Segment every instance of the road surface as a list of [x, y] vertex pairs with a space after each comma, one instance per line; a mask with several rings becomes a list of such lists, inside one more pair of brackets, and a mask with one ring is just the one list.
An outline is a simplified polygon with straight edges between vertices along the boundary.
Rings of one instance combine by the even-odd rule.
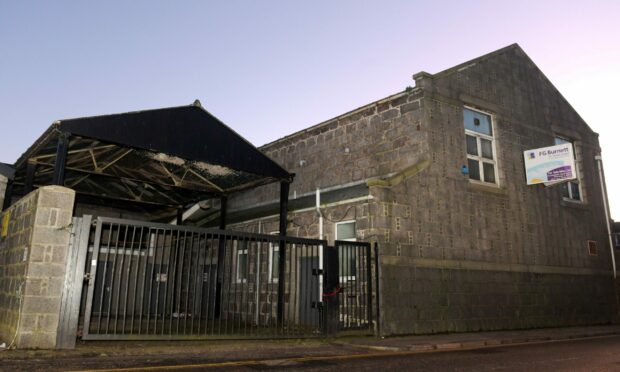
[[277, 356], [266, 360], [253, 360], [246, 355], [244, 361], [212, 360], [206, 357], [197, 355], [187, 356], [117, 356], [113, 358], [97, 356], [75, 358], [49, 359], [3, 360], [0, 369], [8, 371], [97, 370], [120, 371], [188, 371], [211, 370], [242, 371], [271, 370], [338, 371], [405, 371], [409, 370], [426, 371], [620, 371], [620, 335], [565, 341], [534, 343], [511, 346], [490, 347], [472, 350], [450, 351], [422, 353], [381, 351], [354, 349], [344, 349], [330, 355], [281, 358]]

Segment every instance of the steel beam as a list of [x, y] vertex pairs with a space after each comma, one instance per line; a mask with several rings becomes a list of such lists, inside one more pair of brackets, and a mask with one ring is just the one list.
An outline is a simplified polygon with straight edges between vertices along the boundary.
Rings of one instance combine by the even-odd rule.
[[28, 161], [26, 171], [25, 183], [24, 188], [24, 195], [26, 195], [32, 191], [33, 187], [34, 177], [37, 165], [35, 162]]
[[69, 140], [70, 133], [62, 132], [59, 134], [53, 175], [53, 180], [52, 184], [57, 185], [64, 186], [65, 168], [68, 154]]
[[9, 208], [11, 204], [13, 193], [13, 186], [14, 182], [13, 179], [9, 179], [7, 183], [7, 186], [5, 192], [4, 199], [2, 207], [2, 211], [3, 211]]

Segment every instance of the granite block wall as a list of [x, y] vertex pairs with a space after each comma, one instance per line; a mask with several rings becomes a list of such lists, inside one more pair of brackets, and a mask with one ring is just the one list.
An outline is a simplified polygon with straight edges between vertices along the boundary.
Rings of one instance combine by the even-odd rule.
[[[610, 248], [606, 238], [603, 207], [594, 156], [600, 152], [597, 136], [518, 47], [509, 48], [436, 75], [425, 74], [420, 83], [425, 86], [424, 111], [421, 131], [428, 131], [431, 165], [419, 174], [394, 187], [375, 187], [370, 190], [379, 206], [375, 227], [385, 235], [381, 241], [383, 269], [382, 286], [385, 333], [428, 333], [610, 323], [618, 320], [618, 308], [611, 269]], [[574, 140], [583, 198], [580, 202], [564, 200], [559, 187], [526, 186], [522, 156], [524, 150], [553, 145], [556, 135]], [[463, 107], [472, 107], [489, 113], [493, 116], [498, 168], [499, 185], [485, 185], [473, 182], [460, 170], [467, 163], [463, 117]], [[588, 241], [596, 242], [596, 253], [588, 250]]]
[[[609, 323], [618, 321], [618, 307], [605, 228], [603, 206], [594, 156], [600, 153], [598, 134], [594, 133], [517, 44], [508, 47], [434, 75], [423, 73], [415, 74], [416, 87], [266, 145], [262, 150], [296, 175], [289, 197], [312, 192], [317, 188], [342, 187], [353, 182], [365, 182], [369, 188], [368, 198], [352, 209], [364, 211], [350, 218], [359, 220], [358, 240], [378, 241], [381, 258], [381, 299], [383, 334], [450, 332]], [[574, 142], [583, 200], [577, 202], [564, 199], [559, 186], [525, 185], [523, 150], [553, 145], [557, 135]], [[467, 161], [463, 114], [464, 106], [488, 112], [493, 118], [498, 185], [474, 183], [460, 171]], [[316, 238], [315, 213], [308, 211], [289, 213], [289, 233]], [[232, 200], [235, 209], [277, 200], [277, 189], [267, 187]], [[406, 170], [426, 160], [430, 164], [412, 172]], [[333, 219], [325, 221], [327, 239], [334, 224]], [[596, 242], [596, 250], [590, 251], [588, 241]]]
[[[383, 302], [390, 305], [383, 324], [383, 334], [419, 334], [517, 329], [574, 325], [605, 324], [616, 316], [614, 307], [608, 302], [616, 296], [611, 280], [607, 275], [587, 274], [567, 274], [548, 272], [513, 271], [491, 267], [487, 270], [462, 268], [440, 268], [427, 262], [430, 267], [395, 264], [391, 262], [383, 268], [384, 281]], [[400, 291], [389, 290], [390, 283], [399, 283]]]
[[[426, 133], [420, 130], [422, 97], [420, 89], [396, 94], [383, 100], [370, 104], [292, 135], [282, 138], [259, 149], [290, 172], [296, 174], [294, 181], [290, 187], [290, 198], [313, 192], [318, 188], [324, 189], [363, 181], [397, 172], [422, 161], [426, 152]], [[267, 185], [233, 197], [229, 202], [229, 209], [246, 208], [255, 204], [278, 200], [279, 196], [278, 185]]]

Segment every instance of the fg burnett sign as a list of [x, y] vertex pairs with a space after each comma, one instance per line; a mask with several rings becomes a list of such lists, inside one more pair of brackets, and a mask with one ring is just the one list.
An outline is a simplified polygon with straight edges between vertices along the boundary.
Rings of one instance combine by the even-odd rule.
[[525, 169], [526, 173], [527, 185], [543, 183], [553, 183], [575, 179], [576, 175], [572, 143], [566, 143], [558, 145], [524, 151]]

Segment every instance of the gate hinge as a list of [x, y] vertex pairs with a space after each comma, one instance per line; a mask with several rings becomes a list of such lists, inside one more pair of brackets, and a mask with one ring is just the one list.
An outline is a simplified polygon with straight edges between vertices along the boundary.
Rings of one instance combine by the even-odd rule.
[[91, 273], [85, 273], [83, 279], [85, 281], [90, 280], [92, 276], [91, 277]]

